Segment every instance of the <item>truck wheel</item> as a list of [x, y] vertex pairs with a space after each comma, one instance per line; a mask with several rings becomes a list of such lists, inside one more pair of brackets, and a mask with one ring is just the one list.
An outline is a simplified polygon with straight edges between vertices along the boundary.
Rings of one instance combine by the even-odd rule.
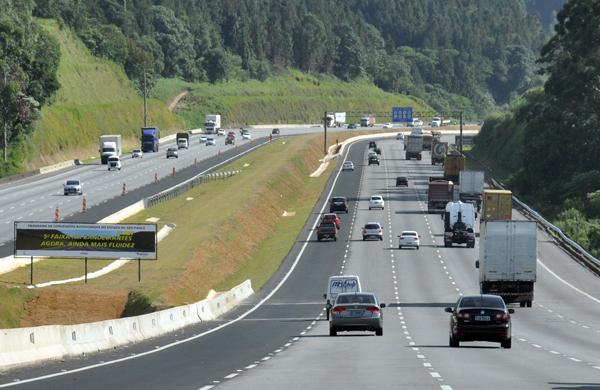
[[458, 339], [455, 338], [451, 335], [450, 334], [449, 341], [449, 345], [450, 347], [455, 348], [459, 347], [460, 344]]
[[331, 328], [330, 327], [329, 335], [332, 336], [337, 336], [337, 331], [335, 329]]
[[380, 328], [375, 331], [376, 336], [383, 336], [383, 328]]
[[444, 242], [444, 247], [451, 247], [452, 244], [448, 242]]
[[511, 338], [508, 339], [501, 342], [501, 347], [506, 349], [510, 349], [511, 348], [512, 340]]
[[526, 303], [526, 307], [531, 308], [532, 306], [532, 301], [527, 301]]

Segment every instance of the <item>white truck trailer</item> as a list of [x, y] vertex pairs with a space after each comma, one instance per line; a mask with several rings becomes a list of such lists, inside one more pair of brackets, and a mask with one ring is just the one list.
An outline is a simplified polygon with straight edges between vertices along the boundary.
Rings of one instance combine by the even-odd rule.
[[476, 203], [478, 210], [479, 210], [481, 205], [484, 187], [484, 171], [459, 171], [459, 181], [460, 185], [459, 190], [459, 199], [464, 202], [472, 201]]
[[482, 294], [492, 294], [501, 296], [506, 303], [519, 303], [521, 307], [531, 307], [534, 294], [534, 284], [536, 280], [537, 250], [537, 232], [536, 223], [531, 221], [501, 220], [503, 221], [488, 221], [481, 224], [480, 233], [480, 253], [476, 266], [479, 270], [479, 276], [480, 290]]
[[216, 134], [221, 127], [221, 115], [217, 114], [208, 114], [205, 118], [205, 132], [208, 134]]
[[121, 135], [101, 135], [99, 141], [99, 151], [101, 159], [101, 164], [107, 164], [108, 158], [114, 156], [121, 157], [122, 151], [122, 139]]

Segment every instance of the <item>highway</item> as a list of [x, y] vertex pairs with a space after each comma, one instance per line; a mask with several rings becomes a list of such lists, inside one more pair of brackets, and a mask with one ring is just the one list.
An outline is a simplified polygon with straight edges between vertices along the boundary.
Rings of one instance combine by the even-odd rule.
[[[443, 225], [440, 215], [426, 215], [426, 188], [428, 177], [440, 172], [440, 167], [431, 167], [429, 153], [425, 151], [423, 161], [405, 161], [400, 140], [377, 141], [383, 150], [381, 166], [366, 166], [366, 142], [354, 143], [347, 151], [347, 159], [355, 163], [356, 171], [334, 173], [297, 242], [277, 273], [262, 290], [224, 318], [126, 348], [4, 374], [0, 378], [0, 385], [29, 389], [95, 389], [116, 388], [139, 389], [282, 389], [328, 388], [483, 389], [600, 389], [600, 284], [597, 277], [570, 258], [543, 231], [538, 233], [538, 278], [533, 308], [514, 307], [512, 349], [500, 349], [499, 344], [482, 342], [464, 343], [457, 349], [448, 347], [449, 314], [443, 311], [461, 295], [478, 292], [477, 271], [473, 265], [478, 256], [478, 245], [473, 249], [443, 247]], [[328, 276], [341, 273], [359, 275], [364, 289], [372, 291], [389, 306], [384, 310], [384, 336], [376, 337], [369, 333], [342, 333], [337, 337], [328, 337], [328, 323], [324, 320], [323, 299]], [[317, 242], [311, 231], [330, 196], [347, 196], [350, 200], [350, 213], [341, 217], [343, 224], [337, 242]], [[418, 230], [422, 236], [420, 250], [397, 249], [397, 236], [403, 230]], [[379, 221], [384, 227], [384, 240], [362, 242], [360, 229], [368, 221]], [[368, 211], [367, 201], [371, 194], [382, 194], [386, 201], [386, 209]], [[408, 176], [410, 188], [396, 188], [394, 178], [399, 175]], [[514, 218], [523, 217], [513, 210]]]

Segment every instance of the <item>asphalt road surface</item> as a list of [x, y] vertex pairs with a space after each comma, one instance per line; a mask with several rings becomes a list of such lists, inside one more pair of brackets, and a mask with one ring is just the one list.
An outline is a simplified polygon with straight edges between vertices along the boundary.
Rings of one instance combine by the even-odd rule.
[[[459, 294], [478, 293], [477, 270], [473, 267], [479, 249], [443, 248], [443, 225], [440, 215], [426, 215], [426, 187], [429, 176], [439, 173], [440, 167], [431, 167], [427, 151], [422, 161], [405, 161], [400, 141], [378, 141], [383, 150], [382, 166], [366, 166], [366, 142], [355, 143], [346, 153], [357, 169], [353, 172], [334, 173], [304, 230], [281, 268], [264, 289], [222, 319], [187, 328], [183, 331], [123, 349], [4, 374], [0, 383], [35, 389], [95, 389], [116, 388], [139, 389], [250, 389], [360, 388], [369, 389], [600, 389], [600, 284], [598, 278], [578, 264], [556, 246], [552, 239], [540, 231], [538, 235], [539, 265], [533, 308], [513, 308], [513, 349], [500, 349], [499, 344], [482, 342], [462, 343], [458, 349], [448, 347], [449, 315], [442, 310], [456, 301]], [[324, 320], [323, 299], [328, 276], [341, 273], [359, 275], [364, 289], [372, 291], [389, 306], [384, 310], [384, 334], [381, 338], [365, 332], [342, 333], [337, 337], [328, 337], [328, 323]], [[343, 224], [337, 242], [317, 242], [311, 231], [328, 198], [337, 195], [350, 198], [350, 213], [341, 217]], [[406, 229], [419, 231], [422, 236], [420, 250], [397, 249], [397, 234]], [[368, 221], [379, 221], [384, 227], [384, 240], [362, 242], [361, 227]], [[385, 210], [368, 210], [368, 197], [373, 194], [382, 194], [387, 202]], [[409, 176], [410, 188], [396, 188], [394, 178], [399, 175]]]

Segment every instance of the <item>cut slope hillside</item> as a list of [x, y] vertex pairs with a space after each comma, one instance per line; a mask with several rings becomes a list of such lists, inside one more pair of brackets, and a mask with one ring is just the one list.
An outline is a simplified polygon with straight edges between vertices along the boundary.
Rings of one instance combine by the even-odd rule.
[[[38, 23], [59, 42], [61, 54], [58, 76], [61, 87], [55, 97], [53, 104], [43, 108], [34, 133], [29, 144], [31, 160], [26, 164], [33, 167], [71, 158], [88, 158], [96, 155], [98, 135], [103, 134], [122, 134], [125, 141], [125, 146], [132, 146], [138, 142], [140, 128], [143, 123], [143, 100], [136, 92], [131, 81], [127, 77], [121, 66], [110, 61], [93, 56], [80, 40], [68, 28], [60, 28], [56, 20], [38, 19]], [[148, 105], [148, 122], [159, 126], [164, 134], [175, 131], [181, 127], [176, 117], [170, 113], [165, 104], [159, 100], [151, 99]]]
[[154, 90], [155, 97], [167, 103], [182, 90], [189, 90], [188, 94], [179, 101], [176, 112], [185, 122], [188, 127], [202, 126], [205, 114], [218, 113], [223, 115], [224, 125], [234, 127], [244, 124], [279, 123], [320, 123], [324, 111], [347, 111], [347, 121], [356, 122], [362, 114], [371, 112], [380, 113], [378, 121], [382, 123], [390, 120], [392, 106], [412, 106], [415, 111], [431, 111], [430, 107], [420, 99], [410, 96], [385, 92], [366, 80], [350, 82], [343, 82], [333, 77], [325, 76], [318, 77], [297, 71], [287, 71], [262, 82], [254, 80], [244, 81], [233, 81], [213, 84], [205, 83], [191, 83], [174, 79], [160, 79]]

